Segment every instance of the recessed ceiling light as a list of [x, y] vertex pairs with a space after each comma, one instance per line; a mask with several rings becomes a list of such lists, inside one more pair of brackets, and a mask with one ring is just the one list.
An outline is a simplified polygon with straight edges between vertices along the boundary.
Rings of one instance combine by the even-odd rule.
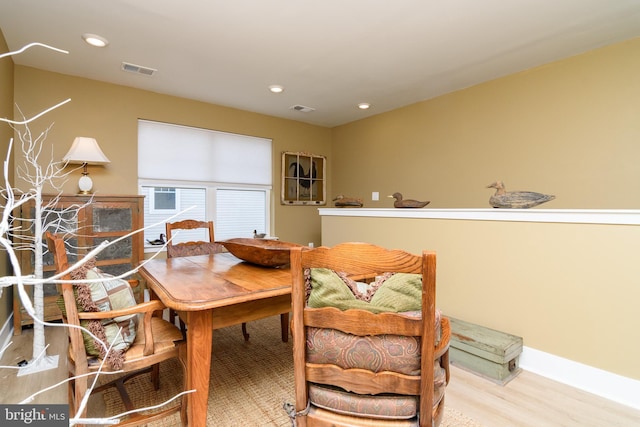
[[82, 35], [83, 40], [87, 43], [93, 46], [98, 47], [104, 47], [108, 45], [109, 43], [107, 39], [98, 35], [87, 33], [86, 33]]
[[284, 91], [284, 87], [279, 85], [271, 85], [270, 84], [269, 89], [272, 93], [281, 93]]
[[360, 103], [359, 105], [358, 103], [358, 108], [364, 110], [368, 109], [370, 108], [370, 104], [368, 103]]

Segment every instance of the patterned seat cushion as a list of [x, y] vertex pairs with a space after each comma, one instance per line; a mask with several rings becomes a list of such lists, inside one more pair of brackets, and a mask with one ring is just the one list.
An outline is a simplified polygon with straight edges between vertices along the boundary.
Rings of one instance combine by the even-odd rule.
[[418, 398], [414, 396], [392, 395], [360, 395], [346, 391], [340, 388], [313, 383], [309, 385], [309, 400], [315, 406], [343, 414], [359, 416], [365, 416], [370, 418], [391, 419], [409, 419], [415, 417], [418, 411]]
[[199, 241], [197, 242], [189, 242], [167, 245], [167, 256], [170, 258], [182, 257], [200, 255], [206, 255], [220, 253], [224, 251], [224, 246], [218, 243]]
[[[327, 363], [334, 364], [344, 369], [359, 368], [370, 370], [374, 372], [391, 371], [402, 373], [408, 375], [418, 375], [420, 370], [420, 337], [393, 335], [389, 334], [373, 336], [355, 336], [335, 329], [317, 328], [308, 327], [307, 332], [306, 348], [308, 363]], [[440, 311], [436, 313], [436, 340], [440, 340]], [[408, 316], [420, 318], [421, 311], [403, 313]]]
[[[419, 404], [418, 398], [414, 396], [408, 396], [388, 394], [374, 395], [360, 395], [352, 392], [348, 392], [340, 388], [321, 384], [309, 383], [309, 401], [315, 406], [343, 414], [372, 418], [387, 419], [409, 419], [417, 416]], [[434, 361], [434, 395], [433, 408], [437, 408], [444, 396], [446, 385], [446, 371], [440, 366], [439, 361]]]

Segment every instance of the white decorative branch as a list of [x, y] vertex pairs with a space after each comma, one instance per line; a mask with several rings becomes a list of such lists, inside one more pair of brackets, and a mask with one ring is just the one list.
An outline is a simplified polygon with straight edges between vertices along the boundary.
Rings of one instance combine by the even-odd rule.
[[16, 51], [11, 51], [6, 53], [0, 54], [0, 59], [4, 58], [5, 57], [16, 55], [22, 53], [32, 47], [33, 47], [37, 46], [46, 48], [61, 53], [68, 54], [69, 52], [65, 50], [54, 47], [41, 43], [37, 42], [33, 42], [33, 43], [28, 44]]
[[15, 121], [8, 119], [4, 118], [0, 118], [0, 121], [14, 125], [23, 125], [28, 124], [33, 121], [47, 113], [71, 101], [71, 99], [69, 98], [45, 110], [29, 119], [21, 121]]
[[[30, 118], [19, 121], [1, 118], [0, 121], [13, 126], [26, 126], [25, 133], [19, 133], [25, 159], [24, 166], [16, 168], [34, 188], [22, 193], [17, 197], [9, 179], [9, 161], [13, 146], [13, 137], [9, 142], [9, 147], [4, 164], [4, 188], [0, 190], [0, 196], [6, 200], [0, 220], [0, 247], [5, 248], [15, 276], [0, 278], [0, 293], [4, 287], [16, 285], [18, 295], [24, 308], [34, 321], [34, 329], [48, 325], [56, 327], [68, 327], [71, 325], [45, 322], [38, 314], [25, 289], [25, 284], [34, 285], [35, 289], [47, 283], [59, 283], [64, 281], [60, 279], [71, 270], [81, 265], [107, 247], [151, 226], [130, 233], [111, 242], [103, 242], [64, 272], [59, 273], [47, 280], [42, 277], [42, 202], [42, 189], [45, 182], [59, 189], [55, 181], [68, 176], [63, 171], [65, 165], [52, 160], [42, 169], [38, 160], [49, 128], [34, 140], [27, 125], [47, 113], [69, 102], [72, 99], [67, 99]], [[36, 267], [40, 263], [40, 269], [36, 268], [36, 274], [29, 276], [23, 276], [20, 264], [16, 254], [16, 245], [10, 238], [25, 231], [12, 226], [12, 213], [19, 207], [32, 200], [35, 204], [36, 214], [33, 219], [34, 235], [30, 249], [34, 250], [36, 257]], [[101, 424], [106, 425], [117, 424], [121, 418], [135, 411], [130, 411], [109, 418], [93, 419], [82, 419], [77, 417], [70, 419], [70, 425], [83, 424]], [[62, 53], [69, 52], [40, 43], [32, 43], [17, 51], [0, 54], [0, 59], [23, 52], [31, 47], [40, 46]], [[95, 375], [93, 382], [82, 399], [81, 410], [77, 413], [82, 413], [95, 386], [98, 376], [104, 373], [101, 366], [98, 372], [86, 375]], [[56, 230], [63, 228], [64, 220], [61, 215], [48, 224], [44, 224], [45, 228], [52, 227]], [[36, 344], [34, 340], [34, 361], [46, 357], [47, 345], [36, 351]], [[38, 392], [27, 398], [25, 402], [33, 400], [35, 396], [74, 379], [68, 377], [66, 380]], [[155, 406], [138, 410], [143, 411], [160, 407], [194, 390], [180, 393], [167, 401]], [[138, 267], [123, 274], [119, 277], [129, 276], [137, 271]], [[112, 349], [103, 342], [98, 341], [109, 351]], [[86, 328], [79, 327], [87, 332]]]

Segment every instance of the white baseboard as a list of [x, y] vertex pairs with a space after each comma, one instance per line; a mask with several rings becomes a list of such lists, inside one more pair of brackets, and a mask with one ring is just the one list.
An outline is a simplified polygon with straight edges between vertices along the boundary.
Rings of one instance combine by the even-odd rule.
[[13, 333], [13, 314], [12, 312], [0, 330], [0, 359], [2, 358], [4, 351], [3, 351], [7, 345], [12, 339]]
[[525, 370], [571, 386], [627, 406], [640, 410], [640, 381], [606, 371], [566, 359], [525, 346], [519, 360], [519, 366]]

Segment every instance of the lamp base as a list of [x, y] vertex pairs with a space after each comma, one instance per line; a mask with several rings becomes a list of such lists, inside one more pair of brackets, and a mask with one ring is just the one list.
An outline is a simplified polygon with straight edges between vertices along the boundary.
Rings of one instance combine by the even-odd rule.
[[80, 190], [79, 194], [92, 194], [91, 191], [93, 185], [92, 180], [89, 176], [88, 173], [83, 173], [80, 179], [79, 178], [78, 186]]

